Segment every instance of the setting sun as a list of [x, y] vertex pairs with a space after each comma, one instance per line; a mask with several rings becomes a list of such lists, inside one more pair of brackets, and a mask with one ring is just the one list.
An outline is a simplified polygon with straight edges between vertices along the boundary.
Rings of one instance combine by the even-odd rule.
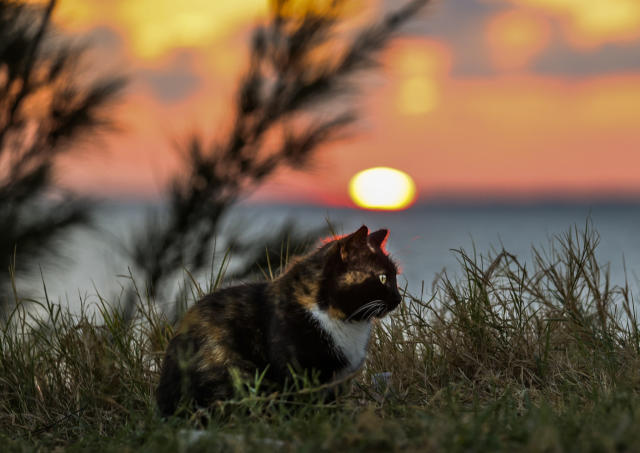
[[406, 208], [414, 201], [416, 192], [415, 184], [409, 175], [399, 170], [387, 167], [377, 167], [364, 170], [354, 175], [349, 184], [349, 193], [353, 201], [360, 207], [369, 209], [392, 210], [400, 210]]

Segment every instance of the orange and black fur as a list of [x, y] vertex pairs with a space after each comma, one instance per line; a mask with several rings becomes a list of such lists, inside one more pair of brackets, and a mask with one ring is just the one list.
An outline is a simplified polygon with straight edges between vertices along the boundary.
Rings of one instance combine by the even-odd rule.
[[204, 408], [217, 400], [225, 400], [233, 395], [231, 368], [250, 376], [266, 369], [266, 380], [281, 386], [291, 377], [290, 369], [301, 372], [314, 370], [323, 384], [356, 371], [364, 361], [373, 318], [380, 318], [397, 307], [401, 300], [396, 281], [397, 267], [383, 249], [388, 230], [380, 230], [370, 234], [364, 225], [352, 234], [329, 242], [310, 254], [295, 260], [281, 276], [272, 281], [240, 285], [220, 290], [203, 298], [187, 312], [168, 348], [163, 363], [157, 397], [159, 409], [163, 415], [174, 414], [182, 402], [191, 402]]

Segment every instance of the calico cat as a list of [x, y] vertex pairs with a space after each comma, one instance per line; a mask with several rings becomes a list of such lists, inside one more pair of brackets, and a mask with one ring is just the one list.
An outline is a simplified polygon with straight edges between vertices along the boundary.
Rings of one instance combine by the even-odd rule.
[[357, 370], [364, 362], [373, 319], [382, 317], [398, 306], [402, 299], [396, 283], [397, 268], [383, 248], [389, 231], [382, 229], [369, 234], [368, 228], [363, 226], [352, 234], [329, 241], [315, 251], [294, 261], [282, 275], [272, 281], [246, 284], [223, 289], [206, 296], [187, 311], [166, 351], [157, 392], [157, 402], [162, 415], [171, 415], [187, 401], [204, 408], [215, 401], [230, 398], [233, 394], [231, 368], [249, 377], [265, 370], [267, 380], [281, 386], [291, 377], [291, 369], [300, 372], [315, 370], [321, 383], [331, 382]]

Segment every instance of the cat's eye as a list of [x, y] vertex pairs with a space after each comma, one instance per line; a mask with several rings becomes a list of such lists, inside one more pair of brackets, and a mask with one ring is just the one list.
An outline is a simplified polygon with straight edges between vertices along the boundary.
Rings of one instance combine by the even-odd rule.
[[382, 284], [386, 284], [387, 280], [387, 275], [385, 274], [379, 274], [378, 277], [380, 281]]

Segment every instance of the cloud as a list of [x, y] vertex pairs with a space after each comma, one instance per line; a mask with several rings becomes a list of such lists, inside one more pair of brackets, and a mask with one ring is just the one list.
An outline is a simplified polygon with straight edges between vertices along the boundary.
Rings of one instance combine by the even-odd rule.
[[450, 49], [444, 44], [438, 41], [421, 39], [405, 39], [397, 40], [385, 53], [384, 58], [386, 62], [385, 66], [397, 91], [396, 97], [397, 109], [402, 115], [424, 115], [433, 112], [437, 107], [440, 100], [440, 85], [443, 79], [449, 76], [452, 64], [452, 57]]
[[497, 14], [489, 18], [486, 30], [486, 37], [489, 47], [489, 52], [492, 62], [501, 70], [521, 69], [527, 67], [531, 61], [550, 45], [551, 37], [551, 28], [547, 20], [539, 15], [526, 11], [516, 9]]
[[141, 69], [137, 74], [138, 78], [140, 79], [150, 87], [155, 97], [162, 102], [173, 102], [181, 100], [194, 93], [201, 87], [201, 79], [195, 72], [192, 61], [194, 56], [184, 51], [174, 56], [168, 66], [155, 69]]
[[223, 38], [236, 31], [241, 26], [251, 22], [266, 13], [267, 3], [263, 0], [233, 0], [235, 1], [183, 0], [176, 2], [172, 0], [119, 0], [115, 9], [116, 16], [125, 25], [131, 40], [132, 47], [138, 57], [150, 59], [157, 58], [176, 48], [185, 47], [206, 47], [216, 40]]
[[[486, 19], [502, 9], [497, 5], [475, 0], [448, 0], [433, 2], [420, 17], [410, 23], [405, 29], [405, 33], [412, 37], [439, 41], [445, 43], [455, 57], [452, 61], [451, 74], [455, 77], [487, 76], [495, 73], [495, 69], [489, 59], [487, 45], [483, 38]], [[397, 6], [397, 0], [386, 0], [385, 9], [390, 10]]]
[[542, 53], [532, 64], [531, 69], [535, 72], [540, 74], [579, 77], [577, 76], [587, 77], [599, 75], [605, 75], [640, 72], [640, 43], [633, 46], [622, 46], [611, 44], [607, 44], [594, 49], [587, 53], [583, 52], [578, 52], [566, 46], [558, 44], [552, 49]]
[[640, 2], [636, 0], [505, 0], [515, 5], [533, 8], [546, 13], [558, 20], [568, 41], [575, 47], [585, 49], [597, 47], [609, 43], [619, 43], [632, 42], [640, 39]]
[[[640, 27], [625, 27], [610, 19], [610, 23], [628, 32], [621, 34], [610, 29], [606, 34], [585, 35], [589, 32], [579, 33], [580, 27], [574, 23], [574, 18], [586, 14], [594, 1], [600, 5], [592, 14], [611, 4], [614, 12], [616, 4], [623, 0], [584, 0], [448, 0], [434, 2], [420, 18], [412, 22], [407, 30], [413, 36], [442, 41], [450, 48], [454, 57], [451, 76], [458, 78], [491, 77], [506, 69], [528, 69], [550, 75], [566, 76], [608, 74], [614, 71], [640, 71]], [[487, 34], [487, 24], [514, 11], [535, 21], [533, 27], [541, 28], [541, 42], [549, 41], [545, 47], [535, 52], [518, 65], [516, 47], [502, 46], [485, 38]], [[391, 9], [398, 2], [387, 0], [384, 7]], [[640, 6], [640, 0], [630, 0], [635, 4]], [[506, 51], [506, 55], [499, 55], [500, 50]], [[629, 20], [636, 16], [632, 13]]]
[[[65, 29], [76, 32], [83, 32], [98, 26], [109, 26], [118, 30], [125, 40], [135, 56], [145, 59], [158, 59], [178, 48], [190, 48], [205, 47], [234, 33], [240, 28], [265, 15], [268, 10], [268, 0], [244, 0], [222, 1], [200, 0], [120, 0], [60, 0], [55, 12], [54, 20]], [[45, 0], [26, 0], [31, 3], [42, 4]]]

